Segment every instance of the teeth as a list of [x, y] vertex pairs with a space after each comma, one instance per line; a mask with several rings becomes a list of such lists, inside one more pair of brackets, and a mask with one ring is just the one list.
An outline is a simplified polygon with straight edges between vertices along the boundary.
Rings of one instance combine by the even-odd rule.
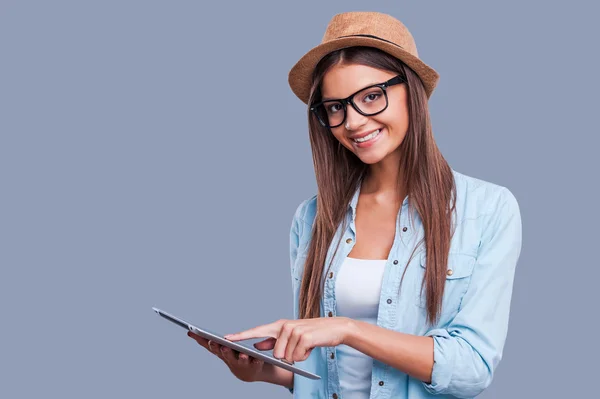
[[367, 141], [373, 138], [380, 133], [380, 128], [372, 133], [362, 138], [354, 139], [355, 142], [359, 143]]

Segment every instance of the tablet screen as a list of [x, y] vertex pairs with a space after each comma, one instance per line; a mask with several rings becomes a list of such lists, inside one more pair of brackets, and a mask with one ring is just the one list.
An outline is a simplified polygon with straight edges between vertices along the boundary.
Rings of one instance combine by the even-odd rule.
[[200, 328], [184, 320], [153, 307], [152, 309], [158, 314], [164, 318], [206, 339], [209, 339], [235, 350], [277, 366], [311, 379], [319, 379], [322, 377], [302, 369], [288, 362], [284, 359], [278, 359], [274, 357], [266, 351], [260, 351], [250, 344], [239, 341], [230, 341], [224, 338], [223, 335], [203, 328]]

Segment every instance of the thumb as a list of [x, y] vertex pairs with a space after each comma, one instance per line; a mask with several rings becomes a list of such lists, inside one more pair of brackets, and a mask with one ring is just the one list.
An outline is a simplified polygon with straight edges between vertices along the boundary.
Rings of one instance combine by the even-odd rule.
[[260, 350], [269, 350], [273, 349], [277, 340], [274, 338], [267, 338], [267, 339], [254, 344], [255, 347]]

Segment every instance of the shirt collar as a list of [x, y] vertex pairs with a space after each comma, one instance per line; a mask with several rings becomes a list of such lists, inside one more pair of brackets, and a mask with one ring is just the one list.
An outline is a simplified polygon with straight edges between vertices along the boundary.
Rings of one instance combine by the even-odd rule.
[[355, 220], [356, 210], [357, 205], [361, 187], [362, 185], [363, 179], [360, 179], [356, 190], [349, 204], [349, 206], [352, 211], [352, 220]]

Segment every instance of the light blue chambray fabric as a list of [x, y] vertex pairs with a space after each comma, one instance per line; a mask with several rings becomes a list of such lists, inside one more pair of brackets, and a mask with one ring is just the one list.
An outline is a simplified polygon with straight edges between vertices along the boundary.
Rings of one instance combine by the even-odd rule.
[[[426, 324], [425, 297], [420, 296], [421, 282], [424, 274], [426, 256], [424, 244], [420, 244], [409, 263], [409, 257], [423, 236], [422, 223], [417, 213], [413, 212], [414, 226], [409, 218], [408, 195], [404, 200], [397, 217], [395, 238], [385, 268], [378, 311], [377, 325], [391, 330], [434, 338], [434, 364], [431, 383], [427, 384], [377, 360], [373, 364], [370, 398], [411, 398], [475, 397], [490, 384], [494, 372], [501, 358], [506, 337], [515, 268], [521, 251], [522, 230], [519, 206], [513, 194], [505, 187], [468, 176], [453, 170], [457, 189], [456, 213], [453, 219], [457, 226], [451, 242], [448, 265], [452, 272], [447, 274], [441, 319], [434, 327]], [[294, 387], [290, 391], [298, 398], [342, 399], [339, 381], [337, 359], [335, 347], [314, 348], [307, 360], [296, 364], [321, 376], [322, 380], [313, 380], [294, 374]], [[360, 187], [358, 187], [346, 213], [347, 226], [343, 232], [341, 223], [328, 250], [326, 265], [332, 261], [330, 269], [324, 267], [325, 291], [321, 306], [321, 317], [336, 315], [335, 280], [341, 263], [354, 247], [356, 231], [354, 222]], [[316, 212], [316, 195], [300, 203], [295, 213], [290, 232], [290, 255], [293, 295], [294, 319], [298, 318], [299, 290]], [[406, 272], [400, 288], [400, 280], [406, 266]], [[339, 240], [339, 248], [334, 255]]]

